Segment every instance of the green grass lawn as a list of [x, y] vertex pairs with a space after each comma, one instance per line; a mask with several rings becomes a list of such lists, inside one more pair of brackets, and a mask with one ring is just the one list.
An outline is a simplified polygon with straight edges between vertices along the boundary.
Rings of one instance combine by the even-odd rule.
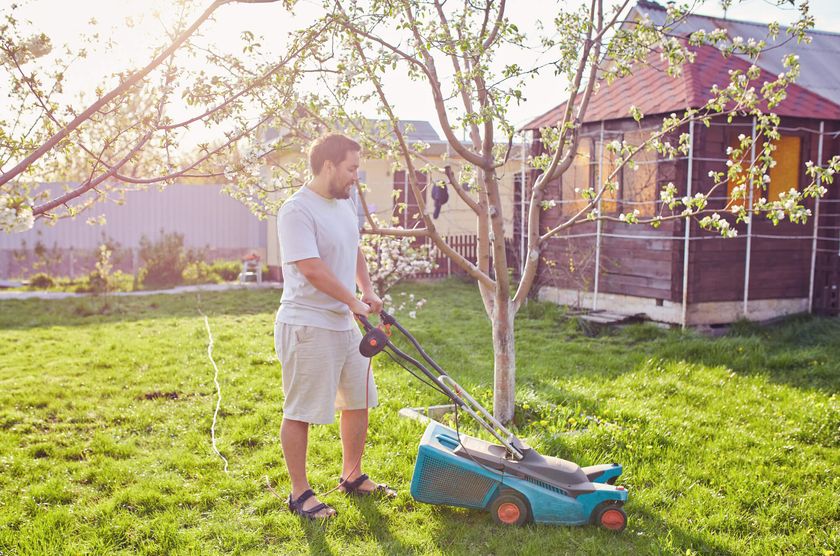
[[[397, 417], [399, 408], [446, 402], [384, 357], [375, 364], [382, 405], [372, 412], [365, 471], [401, 490], [396, 501], [354, 500], [335, 493], [326, 498], [341, 514], [325, 527], [301, 522], [265, 489], [266, 476], [284, 497], [289, 487], [277, 438], [282, 416], [281, 370], [273, 352], [272, 326], [279, 295], [275, 290], [131, 298], [10, 301], [0, 303], [0, 554], [146, 553], [151, 554], [589, 554], [830, 554], [840, 546], [840, 320], [797, 318], [769, 328], [741, 324], [718, 340], [640, 325], [589, 337], [557, 307], [531, 302], [517, 318], [517, 432], [542, 453], [588, 465], [616, 461], [625, 465], [621, 483], [629, 488], [628, 529], [617, 535], [591, 527], [533, 526], [505, 529], [493, 525], [487, 513], [414, 503], [408, 492], [417, 445], [424, 425]], [[429, 301], [416, 320], [403, 321], [434, 357], [481, 400], [491, 398], [492, 368], [489, 328], [475, 289], [455, 281], [406, 287]], [[341, 467], [337, 425], [314, 427], [310, 443], [310, 478], [317, 492], [333, 487]], [[229, 475], [211, 448], [210, 429], [216, 397], [200, 305], [211, 321], [223, 397], [217, 428], [218, 446], [230, 462]]]

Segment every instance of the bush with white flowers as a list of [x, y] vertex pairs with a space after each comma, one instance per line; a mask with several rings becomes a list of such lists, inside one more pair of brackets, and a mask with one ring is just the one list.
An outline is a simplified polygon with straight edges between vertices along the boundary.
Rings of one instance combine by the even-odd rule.
[[370, 234], [362, 235], [361, 247], [367, 261], [372, 284], [384, 303], [386, 312], [393, 313], [410, 309], [408, 316], [415, 319], [416, 311], [425, 304], [425, 299], [416, 299], [414, 295], [401, 295], [395, 301], [389, 292], [395, 285], [406, 278], [417, 277], [430, 274], [436, 265], [428, 246], [414, 244], [414, 239], [409, 237], [399, 237]]

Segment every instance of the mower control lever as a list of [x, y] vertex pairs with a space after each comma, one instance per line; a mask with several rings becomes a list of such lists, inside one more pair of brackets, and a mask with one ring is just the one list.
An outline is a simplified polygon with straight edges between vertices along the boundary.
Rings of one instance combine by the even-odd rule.
[[353, 315], [362, 325], [365, 331], [367, 332], [373, 329], [374, 327], [370, 322], [366, 316], [354, 313]]
[[[379, 315], [381, 324], [386, 325], [397, 325], [396, 321], [394, 317], [382, 310]], [[374, 328], [366, 316], [354, 313], [354, 317], [361, 323], [365, 331], [369, 331]]]
[[381, 322], [386, 325], [397, 325], [396, 319], [391, 315], [383, 310], [379, 314]]

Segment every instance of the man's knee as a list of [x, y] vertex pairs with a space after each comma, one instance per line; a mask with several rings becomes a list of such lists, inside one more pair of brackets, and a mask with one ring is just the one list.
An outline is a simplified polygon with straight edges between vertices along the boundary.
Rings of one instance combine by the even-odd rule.
[[310, 424], [308, 421], [284, 417], [282, 420], [282, 425], [289, 426], [298, 427], [302, 427], [307, 428]]

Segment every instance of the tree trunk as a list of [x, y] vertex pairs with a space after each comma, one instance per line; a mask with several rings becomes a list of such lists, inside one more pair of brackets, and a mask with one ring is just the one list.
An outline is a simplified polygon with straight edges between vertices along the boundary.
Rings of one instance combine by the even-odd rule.
[[492, 321], [492, 330], [494, 354], [494, 417], [504, 424], [508, 423], [513, 419], [515, 395], [515, 373], [516, 369], [514, 331], [514, 317], [510, 301], [506, 299], [501, 302], [497, 300]]

